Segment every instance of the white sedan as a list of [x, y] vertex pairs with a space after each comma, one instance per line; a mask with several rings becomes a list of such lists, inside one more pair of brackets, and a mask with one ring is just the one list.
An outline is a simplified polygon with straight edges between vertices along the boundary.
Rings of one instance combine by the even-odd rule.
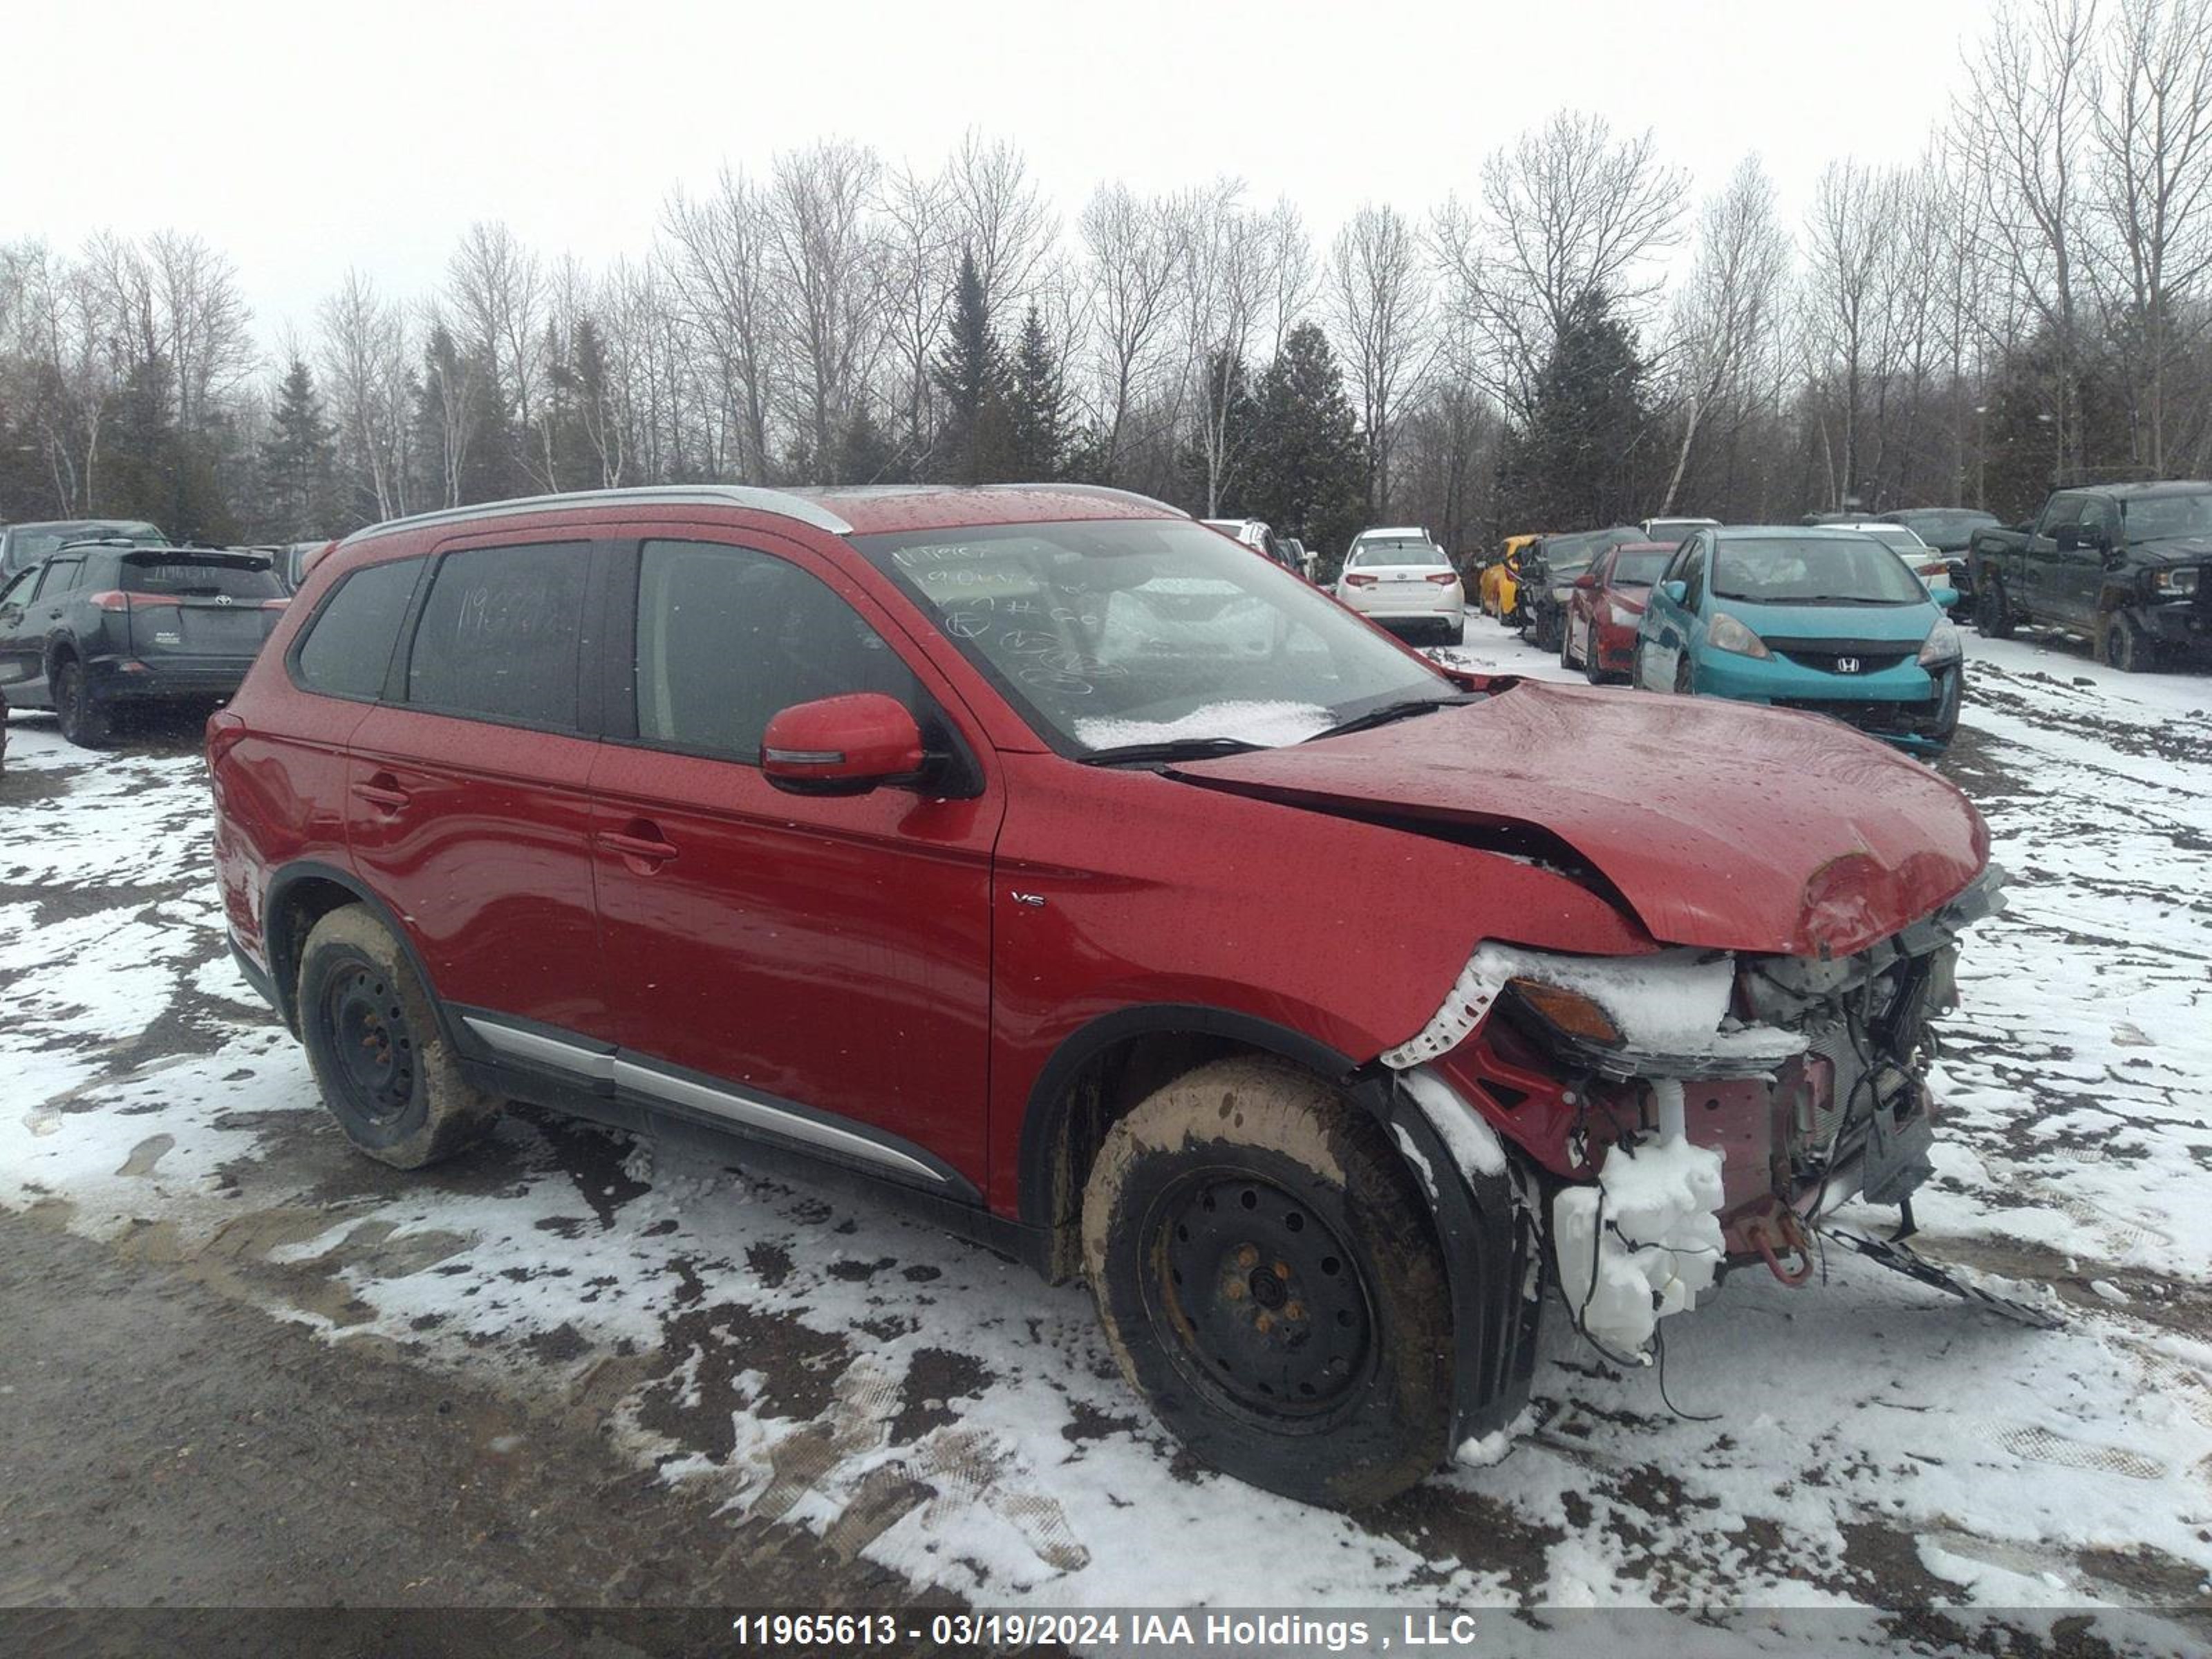
[[1953, 587], [1948, 562], [1945, 555], [1928, 544], [1907, 526], [1887, 521], [1840, 522], [1832, 527], [1853, 530], [1874, 536], [1893, 549], [1920, 578], [1929, 590]]
[[1347, 607], [1379, 623], [1398, 629], [1420, 625], [1443, 629], [1448, 643], [1459, 644], [1463, 640], [1466, 598], [1462, 581], [1446, 554], [1420, 528], [1371, 530], [1361, 532], [1349, 548], [1334, 595]]

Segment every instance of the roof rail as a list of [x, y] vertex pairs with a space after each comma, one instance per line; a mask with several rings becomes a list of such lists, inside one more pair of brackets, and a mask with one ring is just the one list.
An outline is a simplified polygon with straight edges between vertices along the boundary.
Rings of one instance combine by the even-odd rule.
[[1054, 493], [1121, 501], [1153, 507], [1171, 514], [1189, 518], [1194, 515], [1162, 501], [1135, 492], [1109, 486], [1073, 483], [1022, 483], [989, 487], [1027, 492]]
[[836, 534], [850, 534], [851, 525], [826, 508], [801, 496], [780, 490], [750, 486], [710, 485], [648, 486], [568, 492], [470, 505], [388, 520], [357, 531], [344, 539], [355, 543], [405, 530], [502, 517], [560, 507], [714, 504], [734, 506], [791, 519]]

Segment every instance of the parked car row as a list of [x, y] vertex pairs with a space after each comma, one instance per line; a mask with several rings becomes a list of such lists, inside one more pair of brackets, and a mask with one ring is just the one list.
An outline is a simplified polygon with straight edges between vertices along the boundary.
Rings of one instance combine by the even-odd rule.
[[[1959, 935], [1996, 902], [1985, 825], [1948, 782], [1832, 723], [1457, 672], [1385, 638], [1359, 616], [1446, 632], [1464, 623], [1460, 575], [1424, 530], [1369, 532], [1349, 551], [1342, 603], [1156, 501], [1061, 485], [899, 492], [648, 489], [460, 509], [359, 532], [317, 563], [208, 735], [217, 886], [240, 969], [300, 1039], [336, 1123], [364, 1153], [405, 1169], [459, 1154], [514, 1099], [636, 1127], [674, 1122], [841, 1170], [1060, 1279], [1086, 1279], [1121, 1374], [1199, 1460], [1301, 1500], [1346, 1506], [1381, 1501], [1521, 1421], [1547, 1320], [1565, 1318], [1614, 1364], [1638, 1365], [1729, 1267], [1808, 1282], [1827, 1212], [1854, 1198], [1901, 1206], [1931, 1173], [1930, 1027], [1953, 1004]], [[1843, 592], [1823, 557], [1866, 564], [1876, 604], [1934, 605], [1892, 552], [1867, 537], [1697, 527], [1644, 591], [1698, 663]], [[1625, 593], [1654, 547], [1632, 531], [1576, 580]], [[1532, 787], [1520, 757], [1538, 750], [1571, 788]], [[145, 549], [99, 556], [179, 575]]]

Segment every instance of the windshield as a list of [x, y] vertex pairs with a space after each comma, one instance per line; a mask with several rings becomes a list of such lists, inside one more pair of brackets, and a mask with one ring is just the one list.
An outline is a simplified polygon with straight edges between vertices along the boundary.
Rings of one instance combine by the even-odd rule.
[[1765, 538], [1721, 541], [1716, 548], [1711, 590], [1721, 599], [1778, 605], [1851, 602], [1881, 605], [1927, 603], [1927, 593], [1918, 579], [1888, 547], [1869, 536], [1855, 534], [1802, 538]]
[[2181, 538], [2212, 538], [2212, 491], [2194, 494], [2164, 495], [2139, 498], [2128, 501], [2125, 510], [2128, 540], [2135, 543]]
[[1346, 568], [1387, 566], [1444, 568], [1449, 563], [1442, 549], [1425, 540], [1409, 538], [1362, 538], [1346, 560]]
[[284, 589], [268, 564], [247, 564], [232, 562], [196, 561], [188, 558], [149, 559], [126, 556], [118, 576], [123, 592], [186, 598], [219, 598], [255, 601], [282, 596]]
[[1458, 696], [1454, 684], [1298, 579], [1185, 520], [1134, 520], [981, 527], [852, 538], [854, 545], [908, 590], [931, 619], [1062, 752], [1079, 754], [1131, 744], [1220, 738], [1268, 747], [1297, 741], [1392, 702]]
[[1611, 579], [1613, 585], [1618, 586], [1650, 586], [1657, 581], [1674, 556], [1674, 549], [1648, 551], [1622, 552], [1616, 556]]
[[17, 567], [42, 557], [70, 543], [100, 538], [118, 538], [158, 543], [167, 539], [153, 524], [138, 521], [82, 521], [66, 524], [19, 527], [13, 536], [10, 559]]

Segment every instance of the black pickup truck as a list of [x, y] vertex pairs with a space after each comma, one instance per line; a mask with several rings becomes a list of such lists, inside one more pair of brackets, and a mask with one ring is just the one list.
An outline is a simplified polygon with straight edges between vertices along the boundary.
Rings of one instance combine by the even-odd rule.
[[2148, 668], [2166, 657], [2212, 658], [2212, 482], [2172, 482], [2092, 486], [2057, 490], [2025, 531], [1977, 530], [1970, 547], [1978, 629], [1988, 637], [2006, 638], [2021, 624], [2055, 628], [2094, 641], [2100, 660], [2126, 672]]

